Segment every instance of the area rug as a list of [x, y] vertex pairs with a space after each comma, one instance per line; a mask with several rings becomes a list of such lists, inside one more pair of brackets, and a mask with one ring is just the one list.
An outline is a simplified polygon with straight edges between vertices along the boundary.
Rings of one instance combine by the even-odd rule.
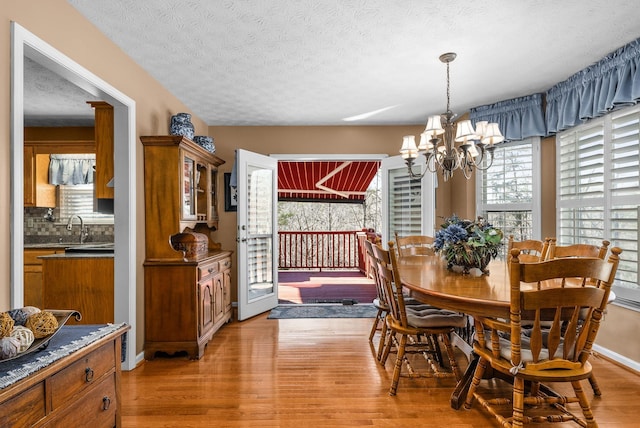
[[280, 305], [271, 310], [268, 319], [285, 319], [308, 318], [375, 318], [377, 310], [373, 305], [369, 304], [345, 305], [335, 305], [331, 304], [321, 305], [299, 304], [297, 305]]

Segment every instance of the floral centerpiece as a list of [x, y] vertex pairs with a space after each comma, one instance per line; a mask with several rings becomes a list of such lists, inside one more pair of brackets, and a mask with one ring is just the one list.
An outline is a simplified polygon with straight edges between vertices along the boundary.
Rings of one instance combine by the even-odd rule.
[[492, 257], [496, 257], [502, 244], [503, 232], [499, 229], [486, 222], [480, 216], [477, 221], [462, 220], [456, 214], [447, 218], [435, 235], [434, 249], [444, 256], [450, 269], [457, 265], [467, 274], [471, 268], [478, 268], [483, 273], [488, 273], [486, 268]]

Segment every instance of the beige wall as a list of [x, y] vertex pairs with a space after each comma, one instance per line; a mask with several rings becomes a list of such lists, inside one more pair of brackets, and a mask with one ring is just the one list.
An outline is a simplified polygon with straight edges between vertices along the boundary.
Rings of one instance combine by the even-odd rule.
[[[64, 0], [16, 0], [3, 3], [0, 13], [0, 56], [3, 60], [0, 70], [0, 84], [4, 89], [0, 106], [0, 205], [0, 233], [3, 237], [0, 261], [0, 310], [9, 309], [10, 299], [10, 191], [11, 174], [10, 127], [10, 22], [15, 21], [135, 101], [137, 135], [167, 135], [170, 115], [182, 111], [191, 112], [105, 37]], [[229, 172], [232, 166], [234, 149], [239, 148], [265, 154], [289, 154], [308, 153], [355, 154], [370, 153], [396, 155], [404, 134], [418, 134], [421, 130], [419, 126], [361, 127], [209, 127], [195, 115], [192, 119], [198, 134], [208, 134], [214, 137], [218, 155], [227, 161], [220, 172]], [[144, 237], [143, 161], [141, 144], [136, 141], [137, 237], [136, 283], [137, 297], [137, 352], [142, 351], [143, 335], [143, 283]], [[465, 181], [458, 175], [447, 184], [440, 178], [436, 198], [438, 223], [441, 217], [456, 213], [461, 216], [473, 217], [475, 205], [473, 181]], [[637, 312], [619, 310], [611, 310], [611, 318], [618, 314], [625, 324], [636, 327], [624, 331], [613, 329], [610, 322], [604, 322], [606, 336], [618, 338], [610, 344], [612, 350], [640, 362], [640, 354], [635, 337], [640, 316]], [[555, 235], [555, 188], [553, 184], [554, 154], [553, 144], [545, 142], [543, 146], [543, 236]], [[235, 214], [221, 211], [222, 229], [213, 235], [226, 248], [235, 250]]]

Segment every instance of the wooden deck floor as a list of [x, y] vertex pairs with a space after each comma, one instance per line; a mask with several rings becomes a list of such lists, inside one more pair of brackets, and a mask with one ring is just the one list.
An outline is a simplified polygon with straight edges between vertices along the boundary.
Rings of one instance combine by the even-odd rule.
[[[305, 427], [430, 427], [463, 428], [498, 427], [495, 421], [478, 407], [468, 410], [453, 410], [449, 405], [449, 396], [454, 384], [453, 379], [417, 379], [401, 378], [397, 397], [389, 397], [388, 392], [392, 370], [392, 358], [385, 368], [376, 363], [367, 340], [372, 319], [300, 319], [270, 320], [263, 314], [243, 322], [233, 322], [223, 327], [210, 342], [202, 359], [191, 362], [184, 357], [160, 358], [145, 362], [133, 371], [123, 373], [122, 410], [124, 427]], [[592, 406], [600, 427], [636, 427], [640, 408], [640, 377], [603, 359], [591, 358], [603, 392], [603, 397], [593, 399]], [[552, 425], [556, 427], [575, 427], [573, 423]], [[504, 386], [496, 383], [497, 390], [508, 391]], [[542, 428], [550, 425], [535, 424]]]
[[344, 299], [353, 300], [359, 303], [371, 303], [376, 296], [376, 288], [373, 280], [366, 277], [358, 271], [280, 271], [279, 276], [278, 295], [280, 303], [292, 303], [296, 304], [305, 303], [338, 303]]

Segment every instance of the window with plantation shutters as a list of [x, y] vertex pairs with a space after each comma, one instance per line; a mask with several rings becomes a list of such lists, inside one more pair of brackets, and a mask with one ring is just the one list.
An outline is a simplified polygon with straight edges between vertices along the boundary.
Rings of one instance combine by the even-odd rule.
[[110, 214], [104, 214], [95, 212], [94, 203], [94, 187], [91, 183], [86, 185], [58, 185], [58, 206], [60, 210], [60, 221], [65, 222], [73, 215], [79, 215], [83, 220], [85, 224], [113, 224], [114, 216]]
[[[384, 243], [395, 238], [395, 233], [401, 236], [416, 235], [434, 236], [435, 214], [435, 186], [436, 178], [434, 173], [426, 171], [422, 178], [410, 178], [405, 162], [400, 155], [382, 159], [380, 169], [382, 197], [382, 238]], [[413, 171], [418, 174], [425, 170], [424, 157], [420, 157], [413, 166]]]
[[422, 220], [421, 188], [420, 180], [411, 179], [405, 170], [391, 170], [389, 173], [389, 222], [390, 240], [394, 237], [396, 231], [400, 236], [417, 235], [421, 235], [422, 231], [421, 218]]
[[640, 108], [631, 107], [613, 113], [558, 134], [556, 140], [558, 156], [557, 173], [558, 198], [557, 211], [557, 238], [562, 245], [573, 243], [587, 243], [599, 245], [603, 239], [611, 240], [611, 245], [620, 247], [623, 251], [614, 286], [617, 303], [640, 309], [640, 288], [638, 284], [638, 230], [640, 203]]
[[478, 207], [477, 212], [489, 222], [502, 230], [506, 238], [512, 234], [516, 241], [531, 239], [540, 239], [539, 212], [539, 137], [497, 145], [494, 154], [494, 161], [490, 168], [478, 174]]

